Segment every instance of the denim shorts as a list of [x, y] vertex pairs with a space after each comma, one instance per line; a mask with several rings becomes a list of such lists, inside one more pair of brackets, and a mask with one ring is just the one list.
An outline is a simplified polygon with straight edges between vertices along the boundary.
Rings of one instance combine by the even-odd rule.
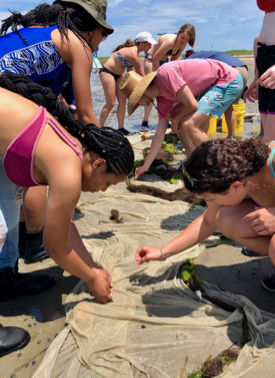
[[233, 103], [235, 99], [239, 96], [243, 89], [243, 80], [240, 74], [238, 74], [237, 78], [228, 84], [220, 85], [216, 85], [210, 88], [198, 99], [198, 107], [197, 112], [201, 114], [210, 115], [214, 116], [221, 117], [225, 110]]

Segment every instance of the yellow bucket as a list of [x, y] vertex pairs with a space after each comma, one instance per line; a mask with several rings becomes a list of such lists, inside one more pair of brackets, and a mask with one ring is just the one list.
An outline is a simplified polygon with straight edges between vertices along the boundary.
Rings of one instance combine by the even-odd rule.
[[216, 133], [217, 123], [217, 117], [210, 117], [209, 122], [209, 127], [207, 133], [208, 134], [212, 134]]
[[[243, 132], [244, 119], [245, 109], [245, 104], [244, 102], [240, 102], [237, 104], [233, 104], [233, 108], [235, 113], [236, 120], [235, 125], [235, 133], [239, 133]], [[228, 129], [226, 121], [224, 114], [222, 114], [222, 132], [228, 133]]]

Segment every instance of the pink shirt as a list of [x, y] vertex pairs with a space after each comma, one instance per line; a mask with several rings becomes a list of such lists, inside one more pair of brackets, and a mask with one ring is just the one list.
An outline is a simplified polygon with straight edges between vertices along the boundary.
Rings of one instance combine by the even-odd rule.
[[164, 118], [172, 109], [172, 105], [180, 101], [177, 96], [177, 91], [185, 85], [187, 85], [194, 96], [202, 94], [215, 85], [221, 85], [228, 84], [235, 80], [238, 75], [238, 70], [224, 63], [210, 59], [193, 59], [191, 60], [182, 60], [166, 63], [159, 68], [156, 76], [153, 81], [157, 88], [160, 94], [157, 98], [157, 106], [159, 110], [159, 119]]

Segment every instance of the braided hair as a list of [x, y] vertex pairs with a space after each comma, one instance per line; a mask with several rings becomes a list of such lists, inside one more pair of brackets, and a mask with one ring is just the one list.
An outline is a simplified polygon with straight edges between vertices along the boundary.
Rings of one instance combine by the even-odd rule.
[[130, 143], [126, 137], [118, 131], [108, 127], [100, 128], [93, 124], [87, 124], [85, 127], [80, 121], [75, 120], [62, 101], [58, 100], [57, 96], [52, 92], [50, 88], [40, 86], [27, 77], [19, 74], [14, 74], [4, 73], [0, 75], [0, 87], [4, 88], [13, 92], [19, 94], [40, 106], [44, 107], [50, 112], [52, 116], [57, 118], [59, 122], [72, 136], [76, 137], [79, 141], [85, 145], [85, 153], [92, 151], [97, 153], [106, 160], [107, 167], [106, 172], [118, 175], [122, 173], [129, 174], [133, 168], [134, 162], [134, 153]]
[[215, 193], [222, 193], [229, 189], [230, 185], [236, 181], [240, 181], [259, 172], [265, 165], [270, 153], [270, 149], [265, 143], [258, 139], [250, 138], [238, 143], [238, 142], [227, 139], [219, 139], [205, 142], [196, 148], [188, 159], [184, 161], [183, 170], [183, 176], [185, 187], [191, 192], [201, 194], [206, 192]]
[[69, 42], [68, 29], [72, 31], [83, 43], [87, 43], [92, 50], [95, 51], [89, 40], [83, 35], [83, 31], [93, 31], [99, 26], [98, 22], [82, 7], [80, 5], [73, 3], [65, 3], [56, 1], [51, 5], [44, 3], [39, 5], [24, 15], [15, 11], [9, 11], [13, 14], [4, 20], [0, 29], [0, 36], [5, 36], [9, 28], [21, 38], [26, 43], [28, 42], [23, 38], [18, 29], [18, 26], [28, 27], [35, 26], [52, 26], [57, 24], [60, 32], [62, 41], [66, 38]]

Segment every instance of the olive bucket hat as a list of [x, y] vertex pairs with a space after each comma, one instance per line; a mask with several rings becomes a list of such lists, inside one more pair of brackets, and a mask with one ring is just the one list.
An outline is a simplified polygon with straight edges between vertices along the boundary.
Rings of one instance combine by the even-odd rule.
[[74, 3], [79, 5], [87, 11], [101, 26], [105, 29], [108, 34], [113, 34], [114, 30], [106, 21], [106, 16], [107, 4], [108, 4], [107, 0], [58, 0], [59, 2], [66, 3]]

